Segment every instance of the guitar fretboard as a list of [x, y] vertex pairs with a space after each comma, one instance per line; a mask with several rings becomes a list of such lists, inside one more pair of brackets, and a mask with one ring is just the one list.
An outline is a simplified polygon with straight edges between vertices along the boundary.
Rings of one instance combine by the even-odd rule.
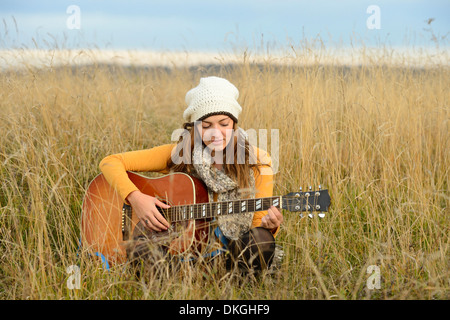
[[231, 201], [215, 202], [194, 204], [173, 206], [164, 210], [169, 218], [172, 222], [182, 221], [194, 219], [203, 219], [217, 217], [222, 215], [226, 215], [251, 212], [260, 211], [264, 211], [270, 208], [271, 206], [280, 207], [282, 199], [281, 195], [274, 197], [270, 197], [251, 199], [229, 200]]

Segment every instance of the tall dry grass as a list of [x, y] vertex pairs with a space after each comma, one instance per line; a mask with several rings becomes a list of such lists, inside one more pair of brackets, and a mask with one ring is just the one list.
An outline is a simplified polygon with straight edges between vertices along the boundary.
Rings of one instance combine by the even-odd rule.
[[[21, 71], [0, 73], [0, 298], [8, 299], [449, 299], [449, 170], [450, 166], [449, 101], [449, 71], [447, 65], [422, 68], [388, 64], [389, 56], [372, 59], [368, 55], [366, 65], [351, 67], [322, 64], [303, 65], [307, 51], [298, 53], [290, 65], [254, 64], [243, 54], [240, 64], [178, 68], [140, 68], [99, 65], [37, 69], [30, 66]], [[325, 219], [300, 218], [297, 214], [285, 212], [285, 221], [276, 240], [286, 253], [280, 270], [254, 279], [226, 272], [217, 265], [184, 266], [176, 275], [164, 268], [145, 279], [137, 280], [126, 267], [120, 265], [106, 272], [99, 261], [91, 258], [79, 244], [81, 201], [89, 181], [98, 174], [99, 161], [108, 154], [150, 147], [170, 142], [171, 132], [181, 126], [185, 93], [207, 74], [226, 77], [240, 89], [240, 101], [243, 107], [240, 123], [243, 129], [279, 129], [279, 171], [276, 175], [275, 194], [284, 194], [312, 184], [315, 188], [320, 184], [329, 189], [333, 204]], [[71, 265], [80, 266], [82, 284], [80, 289], [68, 289], [66, 268]], [[367, 284], [371, 264], [380, 267], [381, 289], [370, 289]]]

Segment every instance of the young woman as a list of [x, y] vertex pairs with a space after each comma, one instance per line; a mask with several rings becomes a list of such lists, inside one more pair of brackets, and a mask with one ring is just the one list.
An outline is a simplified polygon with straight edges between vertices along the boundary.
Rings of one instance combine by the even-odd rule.
[[[187, 107], [183, 115], [185, 120], [184, 129], [177, 144], [166, 144], [149, 149], [112, 155], [103, 159], [100, 164], [100, 168], [106, 179], [118, 192], [126, 203], [131, 205], [135, 213], [145, 227], [156, 232], [166, 230], [171, 226], [156, 207], [166, 208], [170, 207], [154, 197], [144, 194], [129, 180], [126, 171], [136, 171], [159, 172], [165, 174], [172, 172], [184, 172], [202, 180], [207, 185], [210, 201], [222, 201], [252, 197], [258, 198], [273, 196], [273, 174], [270, 164], [270, 158], [267, 152], [250, 145], [245, 132], [237, 126], [239, 115], [242, 109], [237, 100], [239, 93], [238, 89], [226, 79], [215, 77], [201, 78], [198, 86], [187, 92], [186, 99]], [[222, 216], [217, 219], [218, 226], [211, 238], [224, 249], [215, 252], [228, 252], [227, 265], [234, 262], [256, 269], [267, 268], [271, 264], [275, 248], [275, 237], [283, 220], [282, 212], [272, 205], [268, 210], [236, 215]]]

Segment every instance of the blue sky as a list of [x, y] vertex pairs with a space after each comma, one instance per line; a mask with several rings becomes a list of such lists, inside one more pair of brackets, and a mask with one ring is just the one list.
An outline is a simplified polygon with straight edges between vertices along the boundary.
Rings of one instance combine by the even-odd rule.
[[[171, 0], [157, 1], [130, 0], [126, 1], [100, 0], [81, 1], [51, 0], [32, 1], [16, 0], [0, 0], [0, 48], [52, 48], [56, 47], [73, 48], [88, 47], [92, 48], [174, 50], [219, 51], [246, 48], [260, 50], [283, 48], [320, 38], [325, 45], [345, 47], [351, 45], [382, 46], [433, 46], [430, 31], [423, 30], [432, 27], [434, 35], [447, 39], [439, 41], [447, 46], [450, 38], [450, 0], [405, 1], [346, 0], [338, 1], [302, 1], [280, 0], [175, 1]], [[380, 8], [379, 23], [380, 29], [369, 29], [366, 22], [372, 14], [365, 12], [371, 4]], [[78, 5], [80, 29], [69, 29], [66, 22], [72, 15], [66, 12], [69, 5]], [[426, 21], [430, 18], [435, 18], [429, 26]]]

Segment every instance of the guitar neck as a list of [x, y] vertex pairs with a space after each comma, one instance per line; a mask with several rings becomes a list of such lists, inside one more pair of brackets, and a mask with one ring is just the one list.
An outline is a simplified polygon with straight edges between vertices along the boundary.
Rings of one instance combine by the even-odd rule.
[[273, 197], [256, 198], [225, 201], [184, 205], [173, 206], [168, 209], [164, 209], [169, 219], [173, 222], [197, 219], [213, 218], [218, 216], [251, 212], [268, 210], [271, 206], [280, 207], [282, 204], [282, 196], [277, 196]]

